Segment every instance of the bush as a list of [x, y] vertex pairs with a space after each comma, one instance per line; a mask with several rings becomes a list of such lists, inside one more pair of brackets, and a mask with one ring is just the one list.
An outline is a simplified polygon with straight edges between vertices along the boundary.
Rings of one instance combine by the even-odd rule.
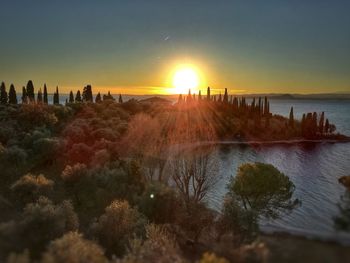
[[22, 213], [17, 220], [13, 220], [6, 223], [0, 224], [0, 247], [6, 252], [13, 251], [20, 252], [27, 248], [28, 248], [34, 257], [38, 257], [50, 240], [57, 238], [61, 236], [68, 231], [73, 231], [77, 230], [79, 225], [77, 216], [74, 211], [73, 207], [70, 202], [64, 201], [60, 204], [56, 205], [51, 202], [47, 197], [41, 197], [34, 203], [27, 204]]
[[145, 219], [143, 217], [136, 209], [130, 207], [127, 201], [114, 200], [105, 210], [105, 213], [99, 218], [97, 222], [93, 223], [91, 230], [93, 234], [106, 249], [108, 255], [114, 254], [120, 257], [124, 253], [127, 245], [129, 241], [134, 235], [138, 236], [142, 236], [144, 232]]
[[32, 174], [26, 174], [16, 181], [11, 187], [11, 189], [21, 201], [22, 203], [33, 202], [41, 195], [47, 195], [52, 191], [54, 183], [52, 180], [47, 179], [44, 175], [40, 174], [41, 175], [36, 176]]
[[59, 263], [63, 262], [76, 263], [85, 263], [89, 262], [100, 263], [107, 263], [108, 261], [104, 255], [104, 251], [99, 245], [92, 241], [84, 239], [80, 233], [74, 232], [69, 232], [60, 238], [52, 241], [48, 247], [47, 251], [43, 254], [42, 261], [44, 263]]
[[171, 223], [175, 223], [177, 215], [180, 211], [181, 207], [180, 201], [177, 196], [174, 190], [161, 183], [151, 183], [146, 186], [146, 188], [138, 203], [138, 205], [140, 212], [147, 216], [150, 221], [158, 224]]
[[130, 245], [130, 250], [126, 256], [118, 262], [123, 263], [151, 263], [155, 262], [170, 263], [175, 263], [186, 262], [183, 258], [173, 236], [163, 227], [151, 224], [151, 225], [146, 226], [146, 239], [144, 242], [139, 239], [133, 239]]

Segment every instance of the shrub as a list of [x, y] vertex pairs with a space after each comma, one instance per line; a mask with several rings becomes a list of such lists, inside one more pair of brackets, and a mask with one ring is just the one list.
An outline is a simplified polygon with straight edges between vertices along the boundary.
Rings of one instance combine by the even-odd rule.
[[11, 190], [16, 194], [16, 197], [19, 197], [22, 202], [25, 203], [30, 201], [32, 202], [37, 199], [40, 195], [46, 195], [50, 193], [52, 191], [54, 183], [52, 180], [47, 179], [44, 175], [40, 174], [41, 175], [36, 176], [32, 174], [26, 174], [19, 179], [11, 186]]
[[144, 241], [137, 239], [132, 240], [128, 254], [119, 262], [121, 263], [151, 263], [155, 262], [170, 263], [175, 263], [186, 262], [183, 258], [174, 238], [164, 227], [152, 224], [146, 226], [146, 240]]
[[105, 213], [99, 218], [97, 222], [93, 223], [91, 230], [93, 234], [106, 249], [108, 255], [114, 254], [118, 256], [122, 255], [124, 252], [129, 240], [135, 235], [140, 237], [144, 231], [145, 220], [141, 214], [135, 209], [130, 207], [127, 201], [114, 200], [105, 210]]
[[159, 224], [170, 223], [174, 223], [181, 207], [180, 201], [175, 191], [169, 187], [161, 183], [151, 183], [147, 185], [145, 190], [138, 203], [138, 205], [140, 212], [147, 216], [150, 221]]
[[62, 236], [65, 232], [77, 230], [79, 225], [77, 216], [74, 211], [73, 207], [70, 202], [64, 201], [60, 204], [56, 205], [51, 202], [47, 197], [41, 197], [34, 203], [27, 204], [22, 213], [17, 220], [13, 220], [6, 223], [0, 224], [0, 247], [6, 251], [14, 251], [18, 252], [28, 248], [33, 256], [37, 258], [49, 241]]
[[104, 251], [99, 245], [92, 241], [84, 239], [80, 233], [74, 232], [69, 232], [60, 238], [52, 241], [48, 247], [47, 251], [43, 254], [42, 259], [42, 263], [59, 263], [63, 262], [76, 263], [85, 263], [89, 262], [100, 263], [107, 263], [108, 261], [104, 255]]

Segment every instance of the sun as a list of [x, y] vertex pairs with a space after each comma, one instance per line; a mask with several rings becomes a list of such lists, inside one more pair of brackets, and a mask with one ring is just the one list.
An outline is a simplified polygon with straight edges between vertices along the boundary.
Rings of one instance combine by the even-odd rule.
[[175, 71], [175, 72], [173, 76], [173, 86], [175, 89], [175, 93], [178, 94], [184, 94], [188, 92], [190, 88], [192, 92], [195, 92], [199, 86], [200, 80], [199, 76], [195, 69], [194, 69], [190, 67], [182, 67]]

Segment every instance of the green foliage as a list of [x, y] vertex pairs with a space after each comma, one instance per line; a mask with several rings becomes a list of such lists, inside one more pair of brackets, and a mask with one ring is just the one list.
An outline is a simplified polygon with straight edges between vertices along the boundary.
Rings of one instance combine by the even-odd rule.
[[224, 205], [223, 214], [219, 228], [219, 233], [223, 233], [228, 229], [233, 232], [238, 242], [246, 241], [250, 241], [254, 238], [258, 231], [258, 221], [259, 217], [276, 218], [283, 212], [290, 211], [301, 203], [297, 200], [292, 200], [293, 192], [295, 188], [293, 184], [288, 177], [269, 164], [258, 163], [250, 164], [242, 164], [238, 169], [237, 175], [232, 179], [228, 186], [228, 193]]
[[3, 104], [7, 104], [8, 102], [8, 95], [6, 89], [5, 84], [3, 81], [0, 86], [0, 103]]
[[26, 96], [27, 96], [29, 100], [28, 102], [33, 102], [31, 103], [35, 102], [34, 86], [32, 80], [29, 80], [26, 87]]
[[36, 202], [27, 204], [19, 218], [5, 223], [0, 223], [0, 246], [2, 250], [7, 252], [14, 251], [18, 252], [22, 251], [27, 247], [32, 255], [37, 258], [50, 240], [60, 237], [67, 231], [73, 231], [77, 230], [79, 225], [77, 216], [74, 211], [73, 207], [70, 202], [64, 201], [60, 204], [56, 205], [51, 201], [45, 197], [40, 197]]
[[11, 186], [11, 190], [15, 193], [16, 197], [20, 199], [22, 203], [33, 202], [40, 196], [43, 195], [47, 195], [53, 190], [54, 182], [51, 180], [47, 179], [44, 175], [40, 174], [41, 175], [36, 176], [32, 174], [26, 174], [19, 179]]
[[159, 224], [172, 223], [176, 222], [177, 215], [180, 213], [180, 209], [182, 209], [180, 200], [177, 196], [177, 193], [171, 188], [161, 183], [148, 183], [143, 194], [138, 202], [138, 207], [140, 212], [147, 216], [148, 220], [155, 223]]
[[144, 188], [144, 183], [138, 166], [131, 163], [115, 162], [108, 165], [90, 169], [89, 170], [85, 164], [76, 164], [72, 166], [68, 165], [61, 174], [61, 178], [63, 179], [68, 197], [72, 199], [78, 213], [82, 215], [82, 224], [90, 223], [85, 221], [85, 220], [101, 214], [106, 206], [116, 199], [123, 199], [127, 200], [131, 203], [135, 203], [143, 192]]
[[9, 94], [9, 104], [17, 104], [17, 96], [15, 88], [13, 84], [10, 85]]
[[86, 263], [90, 262], [99, 263], [107, 263], [108, 261], [104, 255], [104, 251], [99, 245], [92, 241], [84, 239], [82, 235], [76, 232], [69, 232], [60, 238], [53, 241], [49, 244], [47, 251], [43, 254], [41, 262], [46, 263], [60, 263], [64, 262], [75, 263]]
[[250, 210], [267, 217], [277, 217], [279, 211], [287, 209], [293, 209], [298, 201], [296, 200], [291, 200], [295, 187], [288, 177], [269, 164], [257, 163], [252, 164], [244, 164], [239, 167], [237, 175], [232, 180], [229, 185], [229, 194], [237, 197], [242, 206], [246, 210]]
[[85, 102], [93, 102], [92, 88], [91, 85], [88, 85], [84, 87], [82, 95], [82, 101]]
[[105, 210], [105, 212], [98, 220], [98, 221], [91, 226], [91, 230], [93, 234], [98, 240], [106, 249], [107, 255], [115, 255], [119, 256], [123, 255], [126, 250], [126, 247], [130, 240], [134, 235], [138, 236], [142, 236], [144, 233], [144, 227], [146, 222], [143, 216], [135, 209], [131, 207], [127, 201], [114, 200]]
[[47, 88], [46, 84], [44, 84], [43, 99], [44, 104], [48, 104], [48, 97]]

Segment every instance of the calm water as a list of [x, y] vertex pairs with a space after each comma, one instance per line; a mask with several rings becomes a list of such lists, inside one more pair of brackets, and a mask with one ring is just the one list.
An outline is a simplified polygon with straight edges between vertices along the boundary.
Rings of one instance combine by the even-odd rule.
[[[350, 175], [350, 143], [328, 144], [275, 145], [254, 147], [249, 146], [227, 145], [218, 147], [220, 171], [222, 178], [209, 198], [210, 205], [217, 209], [221, 208], [223, 198], [226, 192], [226, 185], [230, 177], [235, 175], [238, 166], [243, 163], [256, 161], [272, 164], [291, 178], [296, 187], [294, 197], [302, 201], [302, 206], [296, 209], [291, 213], [276, 220], [260, 222], [264, 231], [284, 231], [318, 238], [336, 240], [345, 244], [350, 244], [350, 233], [335, 230], [333, 218], [340, 213], [338, 204], [342, 202], [341, 196], [345, 194], [345, 188], [338, 183], [338, 178], [345, 175]], [[327, 117], [336, 125], [339, 132], [350, 135], [350, 101], [304, 100], [299, 101], [293, 100], [272, 100], [270, 107], [272, 112], [288, 117], [290, 108], [293, 104], [295, 116], [300, 119], [303, 112], [314, 111], [319, 112], [324, 111]]]

